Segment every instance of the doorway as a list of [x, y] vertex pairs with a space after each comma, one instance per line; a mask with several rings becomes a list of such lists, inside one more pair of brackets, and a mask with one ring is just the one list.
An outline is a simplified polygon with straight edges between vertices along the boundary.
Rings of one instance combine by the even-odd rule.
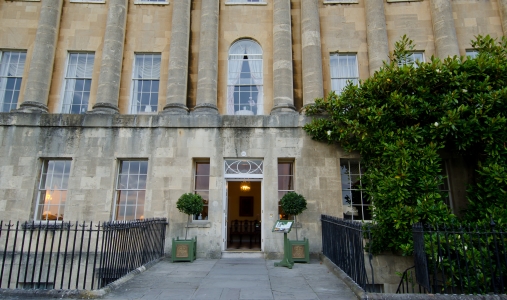
[[225, 250], [230, 251], [262, 251], [262, 228], [261, 224], [262, 218], [262, 186], [261, 181], [227, 181], [227, 185], [226, 210], [227, 214], [226, 219], [227, 224], [225, 233], [227, 242], [225, 246]]

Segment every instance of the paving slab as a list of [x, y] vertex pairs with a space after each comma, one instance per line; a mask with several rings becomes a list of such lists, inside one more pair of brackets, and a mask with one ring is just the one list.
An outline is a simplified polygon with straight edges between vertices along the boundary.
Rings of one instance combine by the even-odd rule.
[[292, 269], [281, 267], [274, 267], [274, 260], [266, 260], [258, 258], [225, 258], [213, 260], [198, 259], [192, 263], [186, 262], [178, 262], [172, 263], [166, 258], [144, 272], [124, 283], [114, 290], [105, 295], [102, 299], [109, 300], [133, 300], [137, 299], [148, 300], [152, 299], [177, 300], [187, 299], [226, 300], [278, 300], [293, 299], [316, 300], [352, 300], [357, 298], [345, 283], [331, 272], [326, 265], [321, 264], [319, 260], [313, 260], [308, 264], [295, 264]]

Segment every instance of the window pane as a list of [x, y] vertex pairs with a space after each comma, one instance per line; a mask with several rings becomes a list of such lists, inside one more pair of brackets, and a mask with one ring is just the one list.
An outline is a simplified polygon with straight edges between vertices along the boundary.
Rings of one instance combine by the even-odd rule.
[[38, 220], [63, 220], [64, 210], [66, 200], [70, 167], [70, 160], [46, 160], [43, 163], [39, 184], [39, 191], [38, 195], [35, 219]]
[[331, 54], [330, 59], [331, 87], [335, 92], [339, 94], [345, 87], [350, 80], [354, 84], [358, 84], [359, 75], [358, 74], [357, 58], [356, 54]]
[[361, 177], [364, 170], [359, 160], [345, 159], [340, 160], [342, 194], [342, 202], [344, 211], [342, 216], [346, 219], [355, 220], [371, 220], [371, 214], [369, 211], [370, 201], [364, 192], [361, 185]]
[[131, 113], [135, 114], [140, 113], [151, 113], [157, 111], [158, 103], [159, 82], [160, 74], [161, 58], [160, 54], [135, 54], [135, 64], [132, 79], [133, 79], [132, 86]]
[[208, 163], [196, 163], [196, 175], [209, 175], [210, 173], [210, 164]]
[[278, 176], [278, 190], [293, 190], [293, 176]]
[[127, 220], [144, 219], [145, 190], [147, 183], [147, 173], [148, 161], [121, 161], [119, 170], [117, 188], [116, 211], [114, 218], [117, 220]]
[[0, 112], [8, 112], [16, 108], [18, 100], [22, 78], [24, 70], [26, 55], [24, 52], [7, 51], [3, 52], [0, 52]]
[[195, 181], [195, 189], [198, 190], [208, 190], [209, 188], [209, 176], [196, 176]]
[[192, 216], [193, 220], [208, 220], [208, 210], [209, 196], [210, 166], [209, 162], [196, 162], [195, 168], [195, 174], [194, 178], [195, 186], [194, 193], [200, 195], [203, 199], [203, 204], [204, 206], [202, 212], [199, 214]]
[[65, 81], [65, 85], [63, 97], [62, 113], [82, 114], [88, 110], [88, 104], [91, 87], [91, 80], [93, 72], [94, 57], [94, 53], [70, 53], [67, 66]]
[[251, 40], [244, 39], [234, 43], [229, 50], [228, 73], [228, 82], [227, 113], [239, 115], [258, 115], [263, 114], [263, 97], [262, 93], [263, 85], [263, 69], [262, 50], [259, 44]]

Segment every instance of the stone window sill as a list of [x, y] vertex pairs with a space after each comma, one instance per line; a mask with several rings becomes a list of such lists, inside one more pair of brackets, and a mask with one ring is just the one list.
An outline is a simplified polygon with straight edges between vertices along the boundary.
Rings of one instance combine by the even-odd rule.
[[169, 5], [169, 1], [160, 2], [156, 2], [146, 1], [138, 0], [133, 2], [135, 3], [133, 4], [140, 5]]
[[424, 0], [387, 0], [388, 3], [401, 2], [419, 2]]
[[71, 3], [78, 3], [95, 4], [104, 4], [105, 2], [105, 0], [94, 1], [92, 0], [70, 0]]
[[186, 225], [185, 224], [185, 228], [210, 228], [211, 226], [211, 222], [201, 221], [194, 221], [193, 223]]
[[324, 0], [324, 4], [358, 4], [358, 0], [328, 0]]
[[225, 5], [232, 5], [230, 6], [239, 5], [244, 5], [261, 6], [266, 6], [267, 4], [267, 2], [226, 2]]

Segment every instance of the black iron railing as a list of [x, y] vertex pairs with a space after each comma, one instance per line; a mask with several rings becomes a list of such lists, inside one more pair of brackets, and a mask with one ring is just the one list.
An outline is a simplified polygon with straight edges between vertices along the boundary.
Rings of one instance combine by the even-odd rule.
[[417, 282], [431, 293], [462, 294], [485, 294], [489, 293], [504, 294], [507, 288], [507, 254], [506, 250], [507, 238], [504, 228], [497, 227], [493, 221], [488, 226], [434, 226], [418, 224], [413, 225], [414, 247], [414, 253]]
[[415, 266], [412, 266], [404, 271], [404, 272], [400, 274], [396, 273], [401, 276], [400, 282], [397, 288], [396, 293], [399, 294], [420, 294], [429, 292], [424, 288], [424, 287], [417, 283], [417, 281], [415, 271]]
[[[367, 292], [370, 287], [374, 287], [373, 269], [371, 263], [371, 255], [365, 253], [364, 248], [365, 239], [371, 239], [370, 232], [363, 230], [362, 223], [355, 221], [345, 220], [325, 215], [321, 215], [322, 229], [323, 254], [342, 270], [362, 288]], [[371, 285], [368, 279], [365, 264], [365, 255], [368, 255], [371, 272]]]
[[101, 288], [113, 281], [118, 279], [137, 268], [164, 255], [164, 248], [167, 219], [149, 219], [136, 221], [94, 223], [44, 222], [24, 222], [8, 223], [0, 222], [0, 257], [1, 261], [0, 278], [0, 288], [17, 289], [76, 289], [91, 290]]

